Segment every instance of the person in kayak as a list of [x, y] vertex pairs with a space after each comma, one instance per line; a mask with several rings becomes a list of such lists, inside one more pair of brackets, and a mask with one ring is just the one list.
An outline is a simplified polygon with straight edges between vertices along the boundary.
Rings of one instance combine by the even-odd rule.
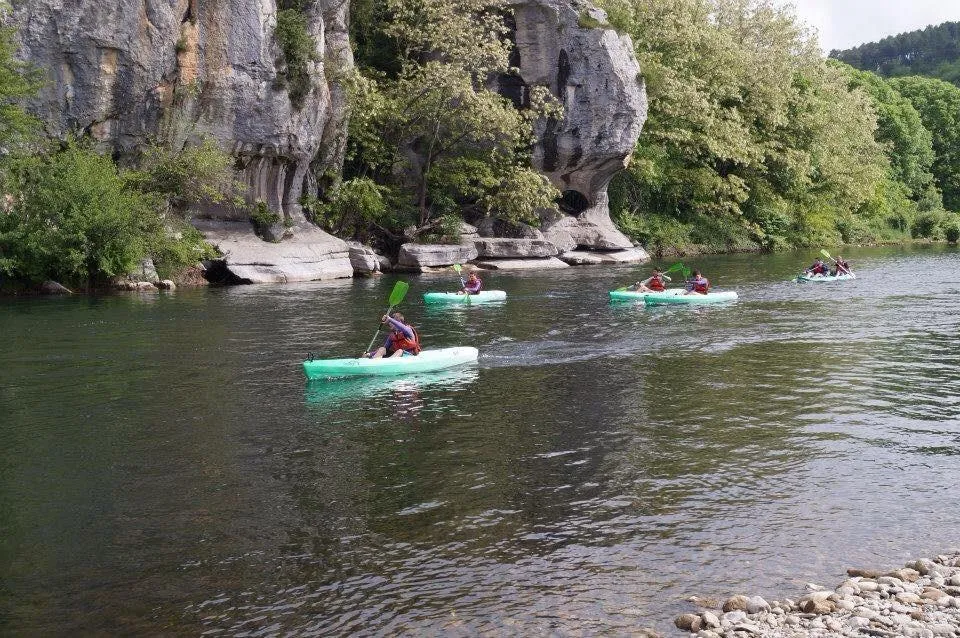
[[387, 357], [412, 356], [419, 354], [421, 350], [419, 335], [413, 327], [405, 322], [404, 316], [399, 312], [393, 312], [392, 316], [384, 315], [381, 321], [390, 327], [391, 331], [387, 337], [384, 345], [365, 356], [373, 359]]
[[706, 295], [709, 291], [709, 280], [703, 276], [699, 270], [694, 270], [692, 278], [686, 282], [686, 290], [684, 294], [697, 294]]
[[474, 295], [479, 293], [482, 288], [482, 280], [474, 273], [470, 273], [464, 287], [456, 294], [470, 294]]
[[830, 273], [829, 267], [825, 264], [821, 258], [817, 257], [814, 263], [808, 268], [804, 270], [805, 274], [816, 276], [826, 276]]
[[664, 281], [668, 282], [672, 280], [667, 276], [658, 268], [654, 268], [651, 276], [642, 281], [638, 281], [628, 288], [627, 290], [643, 292], [662, 292], [666, 289]]
[[839, 254], [834, 260], [835, 264], [834, 268], [830, 273], [832, 276], [845, 275], [851, 274], [850, 267], [849, 263], [842, 258]]

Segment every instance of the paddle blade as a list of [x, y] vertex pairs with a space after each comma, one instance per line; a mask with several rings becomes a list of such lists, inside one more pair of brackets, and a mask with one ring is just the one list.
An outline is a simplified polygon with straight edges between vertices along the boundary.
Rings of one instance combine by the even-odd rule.
[[409, 284], [404, 281], [398, 281], [395, 285], [389, 297], [389, 306], [393, 307], [399, 304], [404, 298], [409, 288]]
[[455, 264], [451, 266], [453, 270], [459, 274], [461, 273], [462, 269], [461, 265], [457, 264]]
[[685, 266], [683, 266], [682, 273], [683, 277], [686, 279], [690, 278], [692, 274], [692, 270], [689, 268]]
[[830, 253], [825, 250], [826, 249], [821, 249], [820, 252], [820, 254], [827, 258], [832, 260], [833, 259], [830, 254]]
[[677, 262], [669, 267], [664, 273], [680, 272], [685, 268], [683, 262]]

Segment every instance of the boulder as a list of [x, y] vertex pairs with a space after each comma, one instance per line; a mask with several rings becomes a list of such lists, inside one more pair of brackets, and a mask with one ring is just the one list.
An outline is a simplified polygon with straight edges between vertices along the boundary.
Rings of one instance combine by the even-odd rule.
[[382, 271], [382, 265], [381, 256], [376, 253], [373, 249], [358, 242], [350, 241], [347, 244], [349, 248], [349, 259], [355, 275], [365, 276], [374, 274]]
[[479, 258], [539, 258], [557, 256], [557, 250], [553, 244], [543, 239], [482, 238], [474, 241]]
[[447, 266], [477, 259], [478, 252], [474, 242], [458, 244], [422, 244], [408, 243], [401, 246], [398, 259], [398, 264], [403, 267], [412, 268]]
[[176, 285], [173, 281], [168, 279], [169, 280], [162, 280], [157, 283], [156, 287], [162, 290], [176, 290]]
[[[572, 241], [576, 247], [588, 248], [598, 250], [612, 250], [629, 249], [633, 247], [633, 243], [617, 229], [606, 212], [602, 214], [584, 214], [576, 217], [566, 216], [544, 221], [543, 231], [546, 238], [557, 243], [559, 248], [560, 244], [569, 245]], [[605, 192], [597, 196], [606, 201], [607, 196]]]
[[494, 270], [538, 270], [568, 268], [568, 264], [555, 257], [547, 257], [545, 258], [513, 259], [486, 259], [477, 261], [476, 264], [479, 268]]
[[560, 255], [560, 259], [572, 265], [588, 265], [638, 263], [649, 261], [649, 255], [641, 248], [630, 248], [630, 249], [618, 251], [569, 251]]
[[749, 601], [749, 597], [742, 595], [735, 595], [726, 600], [721, 608], [724, 613], [738, 610], [745, 611], [747, 608]]
[[544, 239], [544, 235], [539, 229], [522, 222], [516, 222], [490, 217], [485, 217], [476, 227], [480, 237], [493, 238], [534, 239]]
[[278, 243], [263, 241], [253, 233], [251, 225], [247, 222], [234, 222], [193, 220], [194, 225], [198, 227], [209, 242], [222, 253], [221, 264], [226, 273], [223, 279], [229, 283], [287, 283], [352, 277], [353, 273], [347, 244], [312, 225], [304, 224], [297, 228], [292, 237]]
[[150, 282], [142, 281], [134, 283], [134, 290], [141, 292], [148, 292], [157, 290], [157, 286]]
[[141, 281], [155, 283], [161, 280], [160, 279], [152, 259], [148, 257], [141, 261], [133, 271], [127, 275], [127, 279], [134, 281]]
[[72, 291], [59, 283], [48, 279], [41, 284], [40, 289], [41, 294], [46, 295], [67, 295], [72, 294]]

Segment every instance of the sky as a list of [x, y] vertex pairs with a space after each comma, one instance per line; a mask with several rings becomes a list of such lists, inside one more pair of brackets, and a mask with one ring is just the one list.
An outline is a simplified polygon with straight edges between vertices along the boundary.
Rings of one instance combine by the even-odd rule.
[[945, 21], [960, 21], [960, 1], [956, 0], [782, 0], [782, 4], [793, 4], [800, 19], [817, 30], [822, 48], [827, 53], [832, 49], [846, 49], [863, 43], [875, 41], [887, 36], [923, 28], [931, 24], [938, 24]]

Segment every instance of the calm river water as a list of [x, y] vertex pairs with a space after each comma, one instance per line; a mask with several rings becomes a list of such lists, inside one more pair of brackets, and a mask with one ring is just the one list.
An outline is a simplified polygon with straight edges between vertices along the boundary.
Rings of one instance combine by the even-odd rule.
[[770, 598], [798, 595], [807, 580], [834, 585], [848, 566], [889, 566], [960, 542], [960, 251], [939, 247], [853, 250], [848, 255], [861, 278], [841, 284], [801, 285], [786, 282], [815, 253], [690, 259], [720, 288], [738, 290], [740, 302], [717, 307], [656, 309], [607, 303], [606, 290], [638, 278], [648, 267], [576, 268], [543, 274], [487, 274], [487, 288], [504, 288], [510, 299], [498, 307], [424, 308], [421, 292], [453, 288], [454, 276], [414, 276], [404, 310], [430, 346], [477, 345], [482, 355], [474, 368], [408, 380], [305, 383], [299, 365], [307, 351], [347, 357], [367, 345], [395, 278], [180, 291], [171, 294], [0, 301], [0, 633], [10, 635], [143, 634], [268, 635], [621, 635], [644, 625], [669, 631], [689, 596], [758, 593]]

